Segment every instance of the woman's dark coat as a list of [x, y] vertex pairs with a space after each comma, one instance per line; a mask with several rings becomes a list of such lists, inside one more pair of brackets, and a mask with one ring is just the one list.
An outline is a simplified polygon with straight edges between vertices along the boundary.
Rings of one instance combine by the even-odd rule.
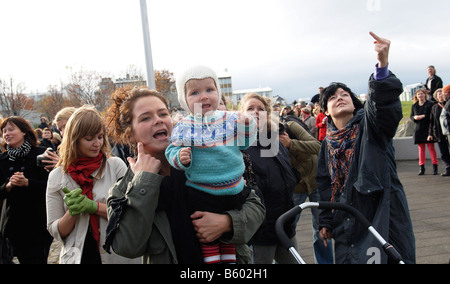
[[[251, 243], [257, 245], [275, 245], [279, 243], [275, 230], [275, 224], [278, 218], [287, 211], [294, 207], [293, 198], [293, 192], [299, 180], [293, 170], [288, 151], [277, 139], [275, 143], [279, 143], [278, 151], [274, 157], [264, 157], [262, 151], [271, 149], [268, 147], [263, 147], [260, 143], [245, 150], [250, 157], [256, 178], [256, 182], [262, 195], [262, 199], [266, 208], [266, 216], [262, 225]], [[291, 239], [295, 234], [295, 219], [286, 223], [285, 230], [287, 234]]]
[[[435, 141], [429, 141], [427, 140], [429, 132], [430, 123], [431, 115], [431, 111], [434, 104], [430, 101], [426, 101], [421, 107], [418, 102], [412, 105], [410, 119], [415, 123], [414, 142], [416, 144], [431, 143], [435, 143]], [[425, 113], [425, 118], [421, 120], [415, 120], [413, 116], [420, 115], [424, 115]]]
[[[349, 123], [359, 124], [359, 133], [356, 139], [354, 160], [350, 167], [345, 188], [336, 201], [353, 206], [360, 211], [373, 225], [376, 230], [399, 251], [407, 263], [415, 263], [415, 240], [405, 192], [397, 174], [395, 159], [395, 152], [392, 141], [402, 116], [402, 109], [399, 97], [403, 91], [402, 84], [391, 72], [389, 77], [377, 82], [372, 75], [369, 81], [369, 95], [364, 108], [360, 110]], [[375, 238], [358, 224], [353, 216], [340, 211], [324, 211], [320, 216], [320, 227], [328, 227], [332, 230], [335, 241], [335, 254], [337, 263], [371, 263], [375, 262], [388, 263], [387, 257]], [[331, 201], [332, 188], [328, 165], [327, 143], [324, 139], [319, 157], [317, 178], [318, 186], [322, 201]], [[335, 127], [330, 118], [328, 127]]]
[[[10, 161], [7, 151], [0, 155], [0, 202], [3, 202], [3, 208], [0, 222], [1, 226], [0, 231], [13, 243], [19, 244], [21, 246], [38, 246], [51, 243], [52, 238], [47, 230], [46, 213], [46, 192], [48, 173], [44, 168], [37, 167], [36, 157], [44, 152], [47, 149], [40, 147], [32, 147], [30, 153], [23, 158], [19, 158], [15, 161]], [[29, 181], [29, 187], [17, 187], [8, 192], [5, 189], [10, 177], [16, 172], [23, 172], [25, 176]]]

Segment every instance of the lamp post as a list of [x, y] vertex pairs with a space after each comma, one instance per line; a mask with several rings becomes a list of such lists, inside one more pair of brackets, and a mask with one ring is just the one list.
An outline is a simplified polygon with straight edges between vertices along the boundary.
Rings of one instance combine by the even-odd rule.
[[154, 74], [153, 65], [151, 45], [150, 39], [150, 35], [148, 18], [148, 14], [146, 0], [140, 0], [142, 26], [144, 41], [145, 55], [146, 61], [147, 79], [147, 83], [148, 87], [152, 89], [156, 89]]

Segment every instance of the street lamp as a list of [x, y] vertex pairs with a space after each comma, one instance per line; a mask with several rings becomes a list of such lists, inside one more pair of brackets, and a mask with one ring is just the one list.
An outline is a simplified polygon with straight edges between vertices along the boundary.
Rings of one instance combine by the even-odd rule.
[[154, 74], [153, 67], [152, 54], [150, 38], [149, 24], [148, 19], [148, 14], [146, 0], [140, 0], [142, 26], [144, 41], [145, 55], [146, 61], [147, 79], [147, 83], [148, 87], [152, 89], [156, 89]]

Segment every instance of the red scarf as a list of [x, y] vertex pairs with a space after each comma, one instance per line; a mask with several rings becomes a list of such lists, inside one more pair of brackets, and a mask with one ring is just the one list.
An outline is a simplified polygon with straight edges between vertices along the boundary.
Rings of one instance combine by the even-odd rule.
[[[103, 154], [99, 153], [97, 157], [93, 158], [89, 158], [83, 157], [79, 158], [73, 163], [69, 166], [67, 171], [71, 176], [74, 181], [80, 186], [82, 190], [82, 194], [87, 196], [89, 199], [93, 200], [93, 196], [92, 192], [93, 186], [93, 177], [91, 176], [93, 172], [100, 168], [102, 162]], [[90, 214], [90, 223], [92, 230], [94, 238], [97, 242], [99, 248], [100, 241], [99, 222], [98, 217], [94, 214]]]

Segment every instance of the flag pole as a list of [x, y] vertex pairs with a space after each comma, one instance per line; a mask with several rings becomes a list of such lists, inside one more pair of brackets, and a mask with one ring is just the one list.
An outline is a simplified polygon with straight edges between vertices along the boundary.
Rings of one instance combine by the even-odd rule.
[[142, 23], [143, 36], [144, 40], [145, 55], [146, 61], [147, 79], [147, 83], [148, 87], [152, 89], [156, 89], [154, 74], [153, 65], [151, 45], [150, 39], [150, 35], [148, 18], [148, 14], [146, 0], [140, 0], [141, 15]]

